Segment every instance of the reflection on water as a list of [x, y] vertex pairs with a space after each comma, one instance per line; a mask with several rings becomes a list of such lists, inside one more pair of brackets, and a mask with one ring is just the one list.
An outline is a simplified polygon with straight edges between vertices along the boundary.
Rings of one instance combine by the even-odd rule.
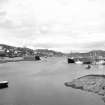
[[58, 59], [57, 57], [57, 60], [53, 59], [54, 60], [48, 59], [47, 62], [27, 62], [7, 63], [1, 65], [3, 66], [0, 66], [0, 79], [7, 80], [9, 81], [9, 87], [5, 89], [1, 89], [0, 92], [0, 105], [104, 105], [103, 101], [101, 100], [99, 96], [91, 93], [85, 92], [79, 90], [71, 89], [73, 88], [68, 88], [64, 86], [64, 82], [69, 81], [82, 75], [89, 73], [89, 72], [92, 73], [92, 71], [89, 71], [85, 70], [83, 66], [77, 65], [69, 65], [63, 61], [64, 60], [60, 58]]
[[3, 87], [0, 87], [0, 89], [4, 89], [8, 88], [8, 85], [7, 85]]

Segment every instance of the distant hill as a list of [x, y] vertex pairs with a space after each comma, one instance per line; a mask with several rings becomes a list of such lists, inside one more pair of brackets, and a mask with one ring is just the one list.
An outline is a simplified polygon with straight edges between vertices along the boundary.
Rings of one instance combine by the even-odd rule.
[[105, 51], [103, 50], [92, 50], [94, 51], [90, 51], [89, 54], [97, 54], [95, 55], [105, 56]]
[[103, 50], [94, 50], [84, 53], [78, 53], [80, 52], [76, 53], [69, 53], [68, 56], [73, 57], [86, 57], [95, 56], [99, 57], [100, 56], [105, 57], [105, 51]]
[[19, 51], [23, 54], [25, 54], [25, 53], [29, 55], [36, 54], [38, 54], [40, 56], [61, 56], [76, 57], [84, 57], [97, 56], [97, 57], [100, 56], [105, 57], [105, 51], [103, 50], [94, 50], [84, 53], [76, 52], [72, 53], [74, 52], [70, 53], [65, 53], [52, 50], [46, 49], [38, 49], [34, 50], [29, 48], [23, 47], [17, 47], [4, 44], [0, 44], [0, 46], [1, 46], [6, 49], [10, 50], [12, 50], [10, 49]]
[[[3, 50], [4, 48], [4, 54], [1, 55], [9, 56], [13, 57], [14, 56], [23, 56], [25, 54], [32, 55], [34, 52], [32, 49], [23, 47], [17, 47], [4, 44], [0, 44], [0, 46]], [[7, 52], [8, 49], [9, 52]], [[1, 54], [1, 50], [0, 52]], [[16, 53], [17, 51], [17, 55]]]
[[0, 44], [0, 46], [2, 46], [4, 48], [8, 49], [12, 49], [23, 50], [23, 49], [32, 50], [32, 49], [24, 47], [17, 47], [4, 44]]
[[64, 54], [64, 53], [51, 50], [45, 49], [36, 49], [35, 52], [41, 56], [63, 56]]
[[2, 46], [4, 48], [9, 49], [16, 48], [16, 47], [4, 44], [0, 44], [0, 46]]
[[[1, 47], [2, 45], [2, 48], [14, 51], [15, 49], [15, 51], [19, 51], [23, 54], [20, 55], [26, 54], [25, 53], [29, 55], [38, 54], [40, 56], [62, 56], [65, 54], [63, 53], [51, 50], [45, 49], [38, 49], [34, 50], [29, 48], [23, 47], [17, 47], [4, 44], [0, 44]], [[11, 51], [11, 53], [12, 53], [12, 52]]]

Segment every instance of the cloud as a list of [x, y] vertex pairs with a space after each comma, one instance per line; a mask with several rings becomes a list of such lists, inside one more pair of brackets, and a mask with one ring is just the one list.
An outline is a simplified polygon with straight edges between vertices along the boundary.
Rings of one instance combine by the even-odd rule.
[[0, 4], [7, 3], [9, 1], [7, 0], [0, 0]]
[[89, 43], [84, 46], [85, 48], [89, 50], [93, 49], [97, 50], [95, 49], [105, 49], [105, 40], [103, 41], [98, 41], [94, 43]]
[[51, 48], [58, 49], [64, 51], [68, 51], [72, 49], [75, 50], [85, 50], [94, 48], [101, 48], [102, 45], [105, 37], [105, 4], [104, 0], [52, 0], [3, 0], [0, 1], [2, 3], [0, 11], [0, 36], [1, 42], [3, 42], [7, 44], [20, 45], [25, 45], [32, 47], [36, 47]]

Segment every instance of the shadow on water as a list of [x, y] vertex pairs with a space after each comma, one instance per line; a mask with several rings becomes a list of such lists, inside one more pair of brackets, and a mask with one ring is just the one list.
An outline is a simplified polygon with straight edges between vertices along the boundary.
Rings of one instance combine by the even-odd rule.
[[7, 85], [3, 87], [0, 87], [0, 91], [1, 90], [8, 88], [8, 85]]

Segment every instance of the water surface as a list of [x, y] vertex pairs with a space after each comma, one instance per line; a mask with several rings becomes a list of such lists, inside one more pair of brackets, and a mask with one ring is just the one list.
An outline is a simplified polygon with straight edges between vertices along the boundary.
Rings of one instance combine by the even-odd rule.
[[94, 73], [98, 73], [99, 74], [104, 73], [105, 66], [100, 68], [98, 66], [92, 67], [91, 70], [86, 70], [84, 65], [83, 67], [83, 65], [67, 64], [65, 58], [48, 58], [46, 59], [41, 60], [43, 61], [33, 62], [22, 62], [13, 62], [8, 63], [0, 64], [0, 79], [3, 80], [8, 80], [9, 82], [9, 87], [4, 89], [1, 89], [0, 92], [0, 105], [104, 105], [104, 103], [98, 95], [91, 93], [85, 92], [80, 90], [76, 90], [71, 88], [68, 88], [64, 86], [64, 82], [68, 81], [72, 81], [72, 79], [85, 75]]

